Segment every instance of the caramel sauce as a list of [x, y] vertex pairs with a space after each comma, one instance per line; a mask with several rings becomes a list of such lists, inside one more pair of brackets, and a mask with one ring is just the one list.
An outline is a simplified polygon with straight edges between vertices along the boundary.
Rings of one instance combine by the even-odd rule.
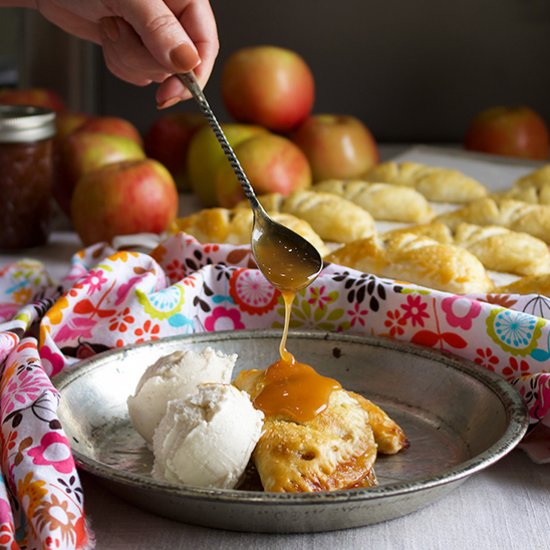
[[296, 292], [308, 286], [317, 276], [322, 265], [317, 251], [303, 244], [301, 237], [289, 235], [269, 223], [258, 220], [254, 227], [252, 240], [255, 258], [261, 271], [270, 282], [281, 291], [285, 305], [285, 317], [284, 328], [279, 348], [280, 360], [269, 366], [263, 373], [261, 384], [262, 389], [254, 399], [254, 406], [263, 411], [266, 416], [282, 416], [298, 422], [305, 422], [312, 419], [326, 408], [332, 391], [342, 387], [337, 381], [318, 374], [311, 366], [297, 361], [286, 348], [291, 309]]
[[302, 242], [289, 238], [281, 239], [279, 230], [275, 229], [271, 224], [255, 223], [252, 238], [255, 259], [261, 271], [271, 284], [280, 290], [294, 293], [301, 289], [306, 287], [317, 277], [320, 267], [318, 254], [313, 250], [318, 256], [314, 257], [311, 250], [304, 248]]
[[297, 361], [291, 353], [286, 350], [286, 343], [289, 326], [291, 308], [295, 293], [288, 291], [281, 292], [285, 303], [285, 324], [279, 350], [281, 358], [266, 369], [263, 374], [263, 388], [254, 400], [254, 406], [263, 411], [266, 416], [282, 416], [298, 422], [305, 422], [311, 420], [327, 407], [330, 395], [333, 390], [342, 387], [336, 380], [318, 374], [311, 366]]

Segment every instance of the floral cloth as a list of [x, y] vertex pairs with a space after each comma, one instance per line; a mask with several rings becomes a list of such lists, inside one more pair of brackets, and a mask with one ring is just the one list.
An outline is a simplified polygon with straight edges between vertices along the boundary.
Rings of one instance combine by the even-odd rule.
[[[58, 395], [49, 378], [83, 359], [108, 349], [177, 334], [210, 331], [282, 327], [285, 309], [280, 295], [256, 268], [249, 247], [198, 243], [194, 238], [179, 232], [161, 243], [151, 254], [115, 250], [102, 243], [81, 251], [74, 256], [67, 276], [58, 285], [51, 280], [41, 263], [26, 260], [0, 268], [0, 348], [1, 378], [0, 413], [2, 425], [2, 478], [0, 482], [0, 548], [90, 548], [94, 544], [85, 520], [82, 490], [66, 437], [56, 414]], [[550, 300], [540, 296], [494, 295], [458, 296], [369, 275], [334, 264], [326, 265], [316, 281], [296, 296], [290, 327], [382, 336], [418, 344], [458, 355], [496, 372], [518, 388], [529, 411], [532, 435], [527, 438], [525, 447], [537, 461], [550, 461], [549, 413], [550, 398]]]

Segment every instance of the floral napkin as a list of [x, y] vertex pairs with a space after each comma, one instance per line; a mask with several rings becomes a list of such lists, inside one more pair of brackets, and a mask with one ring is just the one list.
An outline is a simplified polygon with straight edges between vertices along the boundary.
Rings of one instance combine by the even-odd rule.
[[[42, 264], [27, 259], [0, 269], [0, 362], [2, 366], [0, 402], [2, 473], [0, 484], [0, 548], [92, 548], [95, 542], [86, 522], [81, 487], [68, 442], [56, 414], [59, 396], [49, 379], [84, 358], [112, 348], [173, 335], [207, 331], [282, 328], [284, 316], [283, 299], [256, 268], [249, 247], [198, 243], [194, 238], [180, 232], [166, 239], [149, 254], [116, 250], [105, 244], [94, 245], [75, 254], [67, 275], [59, 284], [50, 279]], [[299, 293], [294, 303], [291, 327], [383, 336], [442, 350], [471, 360], [501, 375], [519, 390], [529, 411], [531, 430], [523, 445], [534, 461], [550, 462], [550, 316], [550, 300], [542, 296], [496, 295], [458, 296], [370, 275], [329, 263], [312, 285]]]

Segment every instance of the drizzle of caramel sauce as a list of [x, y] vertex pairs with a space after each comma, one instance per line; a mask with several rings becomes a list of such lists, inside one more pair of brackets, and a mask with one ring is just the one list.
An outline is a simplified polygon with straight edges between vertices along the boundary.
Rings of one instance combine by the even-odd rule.
[[336, 380], [321, 375], [308, 365], [297, 361], [291, 353], [287, 351], [286, 347], [290, 318], [291, 307], [296, 292], [285, 290], [282, 294], [285, 304], [285, 321], [283, 333], [279, 349], [280, 359], [271, 365], [264, 371], [262, 383], [263, 388], [254, 400], [254, 406], [263, 411], [266, 416], [283, 416], [297, 422], [305, 422], [311, 420], [327, 407], [329, 398], [332, 391], [342, 387]]

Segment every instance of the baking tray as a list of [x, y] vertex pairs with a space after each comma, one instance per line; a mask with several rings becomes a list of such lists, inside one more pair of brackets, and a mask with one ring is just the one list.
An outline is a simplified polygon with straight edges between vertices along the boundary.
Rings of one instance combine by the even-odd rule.
[[159, 357], [183, 348], [202, 349], [208, 346], [238, 355], [236, 370], [266, 367], [277, 359], [280, 331], [232, 331], [173, 337], [110, 351], [81, 362], [75, 369], [57, 377], [55, 383], [62, 396], [58, 413], [79, 466], [94, 475], [111, 490], [128, 501], [153, 513], [191, 524], [240, 531], [269, 532], [317, 532], [363, 526], [396, 518], [415, 511], [446, 495], [471, 475], [489, 466], [513, 449], [527, 431], [528, 417], [521, 398], [513, 387], [496, 375], [474, 364], [432, 350], [381, 338], [301, 331], [289, 334], [288, 348], [299, 360], [315, 367], [320, 373], [338, 379], [344, 388], [361, 393], [381, 406], [403, 427], [410, 441], [410, 448], [396, 455], [378, 457], [375, 466], [379, 487], [307, 494], [286, 494], [233, 490], [216, 490], [158, 482], [151, 477], [152, 453], [130, 423], [126, 403], [144, 370]]

